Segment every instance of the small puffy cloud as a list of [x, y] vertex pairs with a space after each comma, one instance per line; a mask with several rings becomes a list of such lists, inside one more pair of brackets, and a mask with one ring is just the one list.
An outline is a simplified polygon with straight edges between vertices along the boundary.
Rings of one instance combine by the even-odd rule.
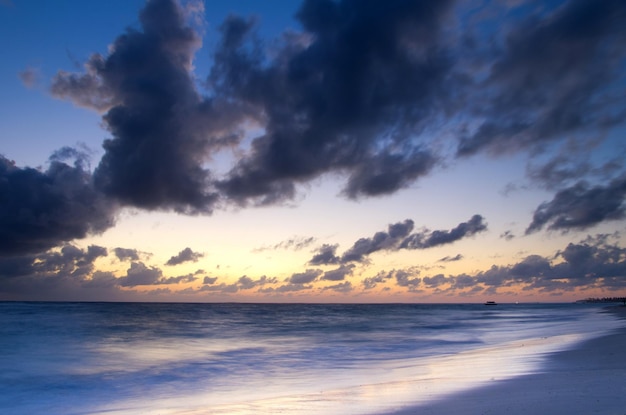
[[398, 270], [394, 272], [397, 286], [399, 286], [408, 288], [411, 291], [415, 291], [420, 286], [421, 282], [421, 278], [414, 276], [419, 273], [419, 271], [411, 270]]
[[302, 273], [294, 273], [288, 280], [289, 283], [294, 284], [308, 284], [316, 280], [324, 271], [317, 269], [308, 269]]
[[372, 277], [368, 277], [363, 280], [362, 284], [365, 290], [373, 289], [379, 284], [384, 284], [389, 280], [393, 278], [393, 272], [388, 272], [382, 271]]
[[187, 274], [185, 275], [173, 277], [166, 277], [162, 278], [157, 281], [158, 284], [176, 284], [192, 282], [197, 280], [198, 278], [192, 274]]
[[427, 277], [423, 277], [422, 281], [425, 287], [430, 288], [438, 288], [443, 285], [447, 284], [451, 281], [442, 274], [438, 274], [436, 275], [431, 277], [425, 276]]
[[340, 262], [340, 258], [336, 255], [337, 245], [324, 244], [318, 249], [316, 254], [312, 258], [309, 262], [310, 265], [327, 265], [336, 264]]
[[342, 265], [338, 268], [324, 272], [323, 276], [320, 278], [323, 280], [338, 281], [342, 281], [348, 276], [352, 275], [354, 270], [355, 266], [354, 264], [350, 264], [346, 265]]
[[138, 261], [139, 259], [139, 252], [135, 249], [130, 249], [117, 247], [113, 250], [116, 257], [121, 261]]
[[322, 291], [328, 291], [328, 290], [337, 292], [342, 293], [347, 293], [352, 292], [354, 288], [352, 284], [348, 281], [344, 281], [343, 283], [340, 283], [328, 286], [322, 287]]
[[207, 285], [211, 285], [215, 283], [217, 281], [218, 277], [213, 277], [205, 276], [203, 280], [203, 284]]
[[120, 277], [118, 280], [119, 285], [126, 287], [131, 287], [157, 284], [162, 277], [162, 272], [159, 268], [146, 266], [146, 265], [140, 262], [133, 262], [124, 277]]
[[272, 278], [265, 276], [263, 276], [257, 279], [256, 280], [244, 275], [238, 279], [237, 283], [240, 289], [245, 290], [251, 289], [269, 284], [274, 284], [278, 282], [277, 278], [273, 277]]
[[196, 262], [205, 255], [201, 253], [194, 252], [191, 248], [187, 247], [181, 251], [176, 255], [171, 257], [165, 264], [169, 266], [173, 266], [181, 264], [187, 262]]

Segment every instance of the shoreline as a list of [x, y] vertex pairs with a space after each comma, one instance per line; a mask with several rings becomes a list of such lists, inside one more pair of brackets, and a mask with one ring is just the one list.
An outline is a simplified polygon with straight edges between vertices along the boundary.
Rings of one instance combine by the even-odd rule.
[[[572, 349], [550, 353], [546, 356], [546, 360], [539, 372], [499, 381], [470, 390], [448, 395], [443, 398], [405, 407], [396, 411], [387, 412], [383, 415], [444, 415], [458, 413], [473, 415], [505, 414], [510, 415], [545, 414], [566, 413], [570, 415], [600, 414], [605, 415], [626, 415], [626, 325], [621, 327], [603, 336], [584, 341]], [[626, 320], [626, 306], [607, 307], [606, 311], [614, 314], [620, 319]]]

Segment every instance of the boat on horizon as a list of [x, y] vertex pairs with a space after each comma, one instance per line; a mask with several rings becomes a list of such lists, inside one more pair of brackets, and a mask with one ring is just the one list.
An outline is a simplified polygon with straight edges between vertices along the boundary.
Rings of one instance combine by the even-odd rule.
[[490, 306], [494, 306], [498, 304], [494, 301], [488, 301], [483, 304], [485, 305]]

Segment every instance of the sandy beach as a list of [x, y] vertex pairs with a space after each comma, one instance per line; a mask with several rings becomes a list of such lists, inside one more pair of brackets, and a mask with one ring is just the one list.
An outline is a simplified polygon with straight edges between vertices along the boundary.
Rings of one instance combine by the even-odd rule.
[[[550, 414], [587, 415], [591, 414], [614, 415], [626, 415], [626, 326], [608, 335], [581, 343], [575, 349], [554, 353], [548, 356], [545, 364], [540, 372], [494, 383], [479, 388], [448, 396], [444, 398], [390, 413], [385, 415], [444, 415], [453, 414], [478, 415], [505, 414], [509, 415]], [[626, 319], [626, 307], [612, 307], [606, 311], [618, 314], [621, 318]]]

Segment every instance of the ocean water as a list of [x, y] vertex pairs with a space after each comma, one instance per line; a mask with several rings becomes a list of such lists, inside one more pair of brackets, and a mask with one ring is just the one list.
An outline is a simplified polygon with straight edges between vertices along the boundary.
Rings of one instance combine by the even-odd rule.
[[483, 384], [541, 370], [546, 354], [575, 346], [577, 342], [602, 335], [624, 324], [594, 304], [503, 304], [493, 307], [475, 304], [408, 305], [216, 304], [110, 303], [0, 303], [0, 414], [161, 414], [381, 414]]

